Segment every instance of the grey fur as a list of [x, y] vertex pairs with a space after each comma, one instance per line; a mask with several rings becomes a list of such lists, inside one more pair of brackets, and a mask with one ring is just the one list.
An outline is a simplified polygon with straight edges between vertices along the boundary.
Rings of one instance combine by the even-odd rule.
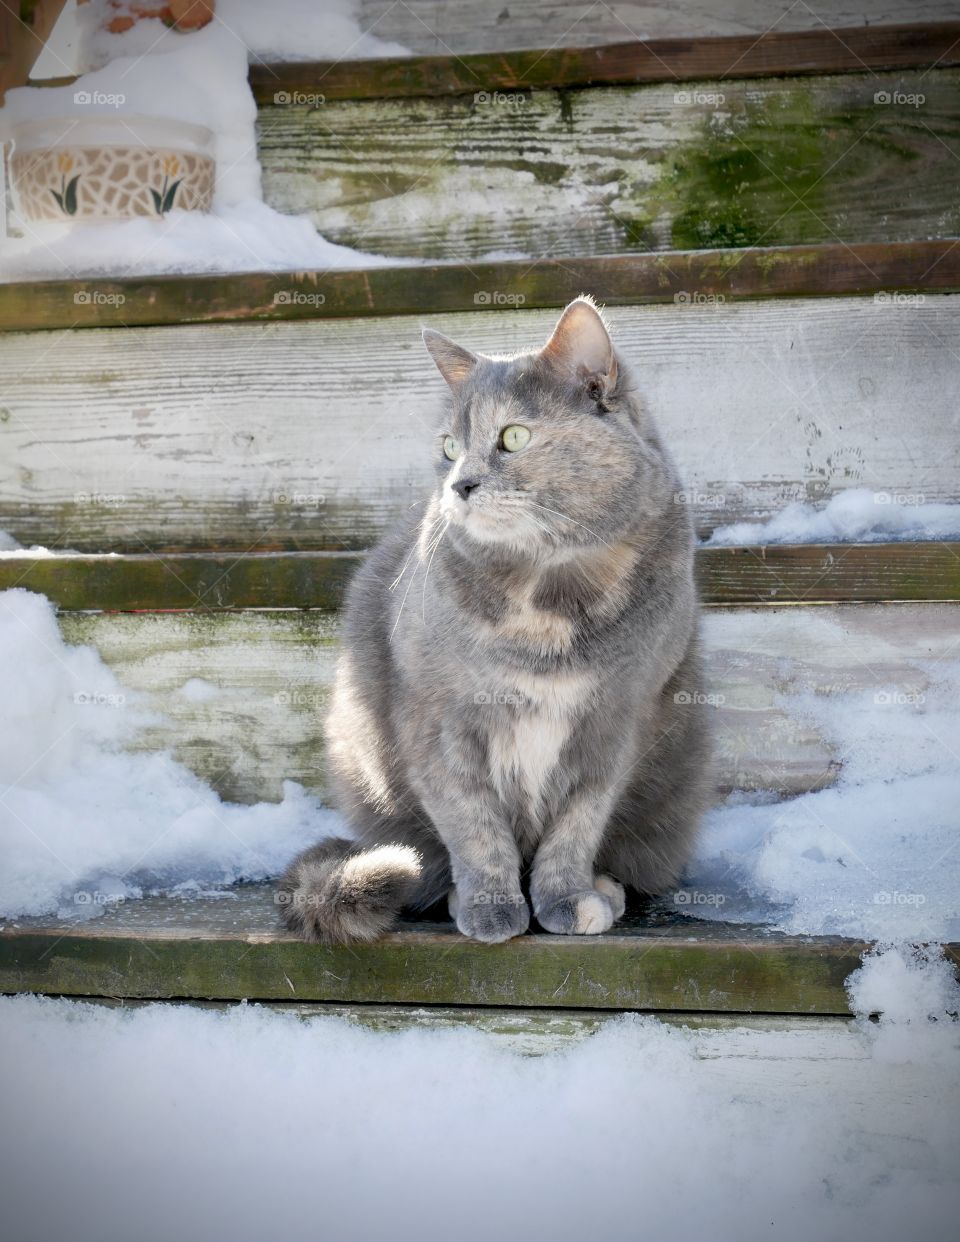
[[[434, 447], [438, 483], [424, 514], [415, 513], [380, 541], [351, 583], [345, 610], [342, 650], [327, 731], [333, 793], [357, 840], [325, 842], [294, 860], [279, 891], [288, 924], [306, 937], [331, 942], [372, 939], [390, 927], [401, 910], [422, 910], [447, 893], [459, 930], [481, 941], [497, 942], [526, 931], [532, 915], [550, 933], [593, 933], [607, 930], [623, 911], [623, 886], [653, 894], [677, 882], [713, 787], [698, 649], [692, 530], [675, 470], [592, 302], [584, 297], [569, 305], [545, 349], [508, 358], [477, 357], [435, 332], [423, 338], [451, 390]], [[529, 428], [531, 441], [514, 454], [498, 446], [508, 424]], [[456, 462], [445, 458], [442, 445], [447, 432], [459, 442]]]

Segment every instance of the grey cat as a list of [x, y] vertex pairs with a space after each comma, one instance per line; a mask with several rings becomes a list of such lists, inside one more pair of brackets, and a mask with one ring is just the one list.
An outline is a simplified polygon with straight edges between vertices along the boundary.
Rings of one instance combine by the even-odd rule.
[[380, 542], [352, 581], [345, 608], [342, 647], [326, 734], [333, 794], [357, 839], [328, 839], [297, 857], [281, 880], [278, 895], [287, 923], [307, 939], [338, 943], [372, 940], [391, 928], [401, 911], [421, 911], [445, 895], [460, 932], [483, 942], [499, 942], [527, 931], [531, 910], [543, 930], [564, 935], [606, 932], [624, 911], [624, 886], [651, 895], [674, 885], [690, 853], [712, 785], [698, 646], [692, 529], [674, 468], [591, 299], [579, 298], [568, 306], [543, 350], [501, 358], [475, 355], [436, 331], [424, 330], [424, 342], [451, 391], [433, 447], [438, 481], [424, 514], [401, 523]]

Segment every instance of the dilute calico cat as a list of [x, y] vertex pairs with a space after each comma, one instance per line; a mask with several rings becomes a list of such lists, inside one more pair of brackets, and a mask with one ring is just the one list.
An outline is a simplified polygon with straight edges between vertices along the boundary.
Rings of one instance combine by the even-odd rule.
[[281, 881], [278, 897], [288, 925], [308, 939], [336, 943], [372, 940], [390, 928], [402, 911], [421, 911], [445, 895], [460, 932], [483, 942], [499, 942], [526, 932], [532, 915], [548, 933], [591, 934], [606, 932], [624, 911], [624, 886], [651, 895], [674, 885], [687, 859], [712, 785], [698, 648], [692, 529], [673, 465], [593, 302], [584, 296], [569, 304], [542, 350], [504, 358], [473, 354], [436, 331], [424, 330], [424, 341], [450, 391], [432, 444], [437, 483], [429, 502], [381, 540], [351, 583], [327, 735], [333, 794], [356, 839], [327, 839], [295, 859]]

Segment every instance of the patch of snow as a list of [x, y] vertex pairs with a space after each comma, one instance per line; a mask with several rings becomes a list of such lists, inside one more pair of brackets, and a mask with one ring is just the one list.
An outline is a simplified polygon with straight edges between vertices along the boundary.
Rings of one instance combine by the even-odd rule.
[[163, 1004], [124, 1010], [21, 995], [0, 1000], [0, 1069], [5, 1123], [0, 1132], [0, 1181], [7, 1239], [63, 1238], [126, 1242], [164, 1242], [171, 1237], [261, 1240], [292, 1219], [341, 1242], [388, 1236], [402, 1242], [483, 1242], [504, 1234], [580, 1242], [585, 1238], [678, 1236], [746, 1242], [849, 1238], [885, 1242], [953, 1237], [960, 1203], [959, 1082], [956, 1028], [939, 1023], [919, 1055], [896, 1067], [874, 1051], [884, 1024], [822, 1032], [690, 1031], [631, 1014], [612, 1020], [595, 1035], [559, 1053], [520, 1056], [498, 1038], [468, 1028], [375, 1033], [334, 1017], [303, 1019], [245, 1004], [223, 1012]]
[[10, 534], [4, 530], [0, 530], [0, 551], [7, 552], [22, 551], [22, 545]]
[[221, 692], [220, 688], [201, 678], [189, 678], [180, 688], [179, 693], [190, 702], [201, 703], [210, 701], [220, 696]]
[[[918, 690], [907, 693], [879, 683], [873, 690], [818, 694], [796, 690], [789, 665], [784, 664], [782, 708], [810, 725], [830, 742], [841, 769], [836, 785], [777, 803], [737, 795], [712, 812], [683, 887], [686, 912], [706, 919], [769, 922], [792, 934], [830, 934], [881, 939], [960, 939], [960, 660], [915, 661]], [[833, 623], [812, 611], [805, 616], [791, 615], [785, 619], [823, 636]], [[708, 624], [719, 638], [724, 628], [742, 626], [741, 617], [710, 615]]]
[[742, 522], [717, 528], [705, 542], [710, 546], [720, 546], [852, 542], [921, 541], [960, 539], [960, 504], [924, 504], [922, 497], [891, 492], [875, 492], [860, 488], [839, 492], [822, 508], [797, 502], [789, 505], [765, 522]]
[[[214, 25], [223, 28], [238, 46], [249, 52], [250, 61], [326, 61], [411, 55], [409, 49], [400, 44], [378, 38], [375, 33], [376, 22], [368, 32], [361, 29], [351, 0], [270, 0], [217, 0]], [[151, 54], [195, 37], [165, 26], [160, 19], [142, 20], [123, 34], [113, 34], [103, 29], [106, 0], [95, 0], [79, 10], [83, 30], [82, 51], [86, 64], [93, 67], [120, 56]]]
[[[23, 236], [0, 239], [0, 267], [4, 281], [43, 277], [126, 276], [167, 273], [321, 270], [404, 262], [343, 247], [322, 238], [307, 217], [285, 215], [263, 204], [255, 130], [257, 109], [247, 81], [247, 49], [220, 20], [187, 36], [173, 33], [155, 40], [148, 55], [124, 54], [64, 87], [25, 87], [9, 91], [0, 117], [1, 137], [9, 137], [12, 126], [21, 121], [60, 120], [66, 137], [74, 125], [120, 121], [134, 142], [138, 121], [159, 116], [207, 127], [214, 135], [216, 186], [211, 214], [174, 210], [162, 218], [77, 222], [14, 220]], [[277, 21], [272, 5], [263, 20]], [[90, 102], [76, 103], [75, 96], [86, 97]]]
[[224, 803], [210, 787], [165, 753], [127, 753], [123, 750], [152, 719], [132, 692], [121, 685], [92, 648], [66, 645], [61, 638], [51, 604], [42, 597], [17, 588], [0, 594], [0, 685], [4, 689], [0, 723], [0, 847], [0, 915], [9, 917], [57, 911], [89, 917], [116, 901], [147, 892], [166, 891], [186, 881], [209, 888], [275, 876], [297, 852], [338, 826], [339, 821], [294, 783], [285, 783], [283, 802], [246, 806]]

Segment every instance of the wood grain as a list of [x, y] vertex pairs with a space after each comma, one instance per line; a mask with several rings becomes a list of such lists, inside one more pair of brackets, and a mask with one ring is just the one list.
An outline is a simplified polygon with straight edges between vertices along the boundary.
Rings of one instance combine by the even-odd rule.
[[757, 928], [653, 918], [601, 937], [525, 936], [495, 947], [468, 941], [446, 924], [420, 924], [371, 945], [329, 949], [299, 941], [279, 930], [270, 888], [239, 889], [233, 901], [144, 899], [106, 912], [91, 924], [22, 919], [16, 927], [0, 928], [0, 990], [92, 996], [446, 1004], [717, 1012], [848, 1014], [844, 983], [866, 945], [852, 940], [779, 936]]
[[960, 290], [960, 245], [951, 240], [837, 244], [641, 254], [454, 264], [423, 264], [326, 271], [79, 279], [0, 283], [0, 332], [92, 327], [128, 327], [258, 319], [282, 321], [420, 313], [425, 306], [433, 313], [504, 309], [494, 290], [509, 295], [511, 305], [529, 309], [563, 306], [577, 290], [589, 289], [608, 306], [669, 303], [694, 290], [701, 296], [733, 299], [905, 292], [955, 292]]
[[[229, 799], [246, 802], [280, 798], [284, 779], [297, 780], [316, 793], [323, 790], [323, 722], [335, 665], [337, 628], [336, 615], [323, 611], [269, 611], [60, 615], [60, 626], [68, 642], [92, 645], [121, 681], [130, 708], [138, 701], [156, 713], [158, 722], [130, 742], [138, 750], [167, 749]], [[797, 692], [836, 696], [867, 691], [898, 692], [908, 704], [930, 687], [938, 660], [957, 656], [960, 604], [904, 604], [895, 606], [768, 607], [708, 610], [704, 621], [708, 679], [722, 787], [795, 794], [834, 783], [841, 772], [833, 742], [823, 736], [782, 697]], [[207, 683], [207, 693], [198, 697], [183, 688], [195, 678]]]
[[908, 24], [831, 28], [821, 25], [802, 31], [767, 30], [754, 34], [625, 41], [621, 30], [619, 41], [599, 46], [563, 46], [550, 39], [549, 45], [497, 53], [457, 54], [317, 62], [252, 62], [250, 83], [259, 104], [288, 103], [296, 96], [322, 94], [325, 101], [472, 94], [477, 91], [518, 90], [736, 78], [741, 79], [787, 75], [946, 67], [960, 63], [960, 21], [940, 23]]
[[[398, 514], [422, 501], [433, 480], [434, 420], [444, 386], [420, 341], [421, 323], [429, 323], [473, 348], [492, 353], [539, 346], [553, 329], [555, 311], [516, 311], [292, 323], [177, 326], [154, 332], [119, 329], [0, 336], [0, 525], [23, 544], [84, 551], [347, 549], [367, 546]], [[680, 466], [686, 500], [702, 530], [753, 515], [766, 516], [794, 500], [823, 501], [844, 488], [863, 487], [905, 500], [960, 501], [960, 348], [960, 299], [920, 294], [917, 298], [803, 300], [626, 307], [610, 312], [615, 339]]]
[[948, 0], [910, 0], [909, 6], [891, 6], [888, 0], [830, 0], [829, 5], [785, 4], [780, 0], [728, 0], [707, 6], [700, 0], [614, 0], [600, 4], [587, 0], [513, 0], [411, 0], [400, 5], [388, 0], [354, 0], [360, 26], [383, 39], [398, 42], [417, 54], [441, 54], [592, 45], [627, 40], [686, 39], [717, 35], [738, 36], [822, 28], [823, 22], [832, 27], [878, 26], [908, 17], [912, 23], [952, 21], [957, 17], [956, 5]]
[[[60, 609], [118, 611], [171, 610], [209, 611], [257, 608], [336, 609], [342, 601], [345, 585], [364, 554], [355, 552], [201, 553], [54, 555], [38, 557], [0, 552], [0, 590], [18, 587], [47, 595]], [[960, 543], [930, 542], [699, 548], [697, 566], [702, 602], [708, 606], [778, 603], [960, 601]]]
[[260, 112], [258, 145], [266, 200], [281, 211], [306, 214], [324, 235], [337, 242], [384, 255], [471, 262], [493, 253], [549, 257], [835, 242], [884, 242], [955, 237], [960, 230], [960, 70], [939, 69], [774, 79], [705, 79], [687, 83], [497, 92], [479, 88], [471, 95], [264, 105]]

